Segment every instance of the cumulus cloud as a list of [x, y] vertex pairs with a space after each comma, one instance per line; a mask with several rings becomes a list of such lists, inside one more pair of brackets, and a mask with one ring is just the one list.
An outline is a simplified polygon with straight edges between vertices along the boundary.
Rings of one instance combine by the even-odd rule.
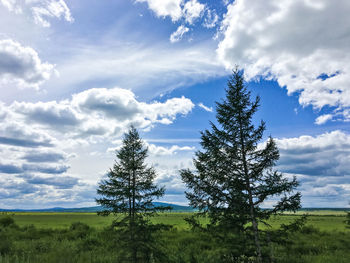
[[315, 176], [339, 176], [350, 175], [350, 135], [344, 132], [338, 130], [332, 132], [323, 134], [316, 136], [301, 136], [297, 138], [279, 139], [276, 141], [280, 150], [281, 157], [279, 162], [279, 166], [282, 171], [295, 174], [299, 174]]
[[56, 163], [62, 161], [64, 161], [68, 159], [68, 155], [65, 153], [61, 151], [50, 149], [45, 149], [43, 150], [33, 150], [26, 152], [25, 153], [22, 157], [22, 159], [26, 160], [27, 162], [42, 163]]
[[280, 158], [277, 164], [277, 169], [289, 178], [296, 176], [301, 185], [297, 188], [302, 194], [302, 203], [303, 207], [346, 207], [350, 193], [350, 134], [339, 130], [334, 131], [314, 136], [304, 135], [299, 137], [275, 139], [280, 153]]
[[182, 183], [181, 177], [176, 174], [176, 171], [166, 170], [161, 170], [160, 174], [156, 180], [157, 184], [166, 186], [166, 195], [176, 195], [181, 198], [181, 196], [183, 196], [186, 189], [186, 187], [183, 182]]
[[54, 188], [65, 189], [71, 189], [79, 183], [79, 179], [75, 177], [69, 176], [49, 177], [35, 176], [31, 175], [27, 175], [22, 177], [27, 183], [35, 185], [44, 185], [53, 186]]
[[325, 123], [333, 118], [333, 115], [331, 114], [326, 114], [322, 115], [316, 118], [315, 123], [315, 124], [320, 125]]
[[94, 204], [93, 202], [86, 202], [87, 196], [94, 196], [96, 186], [92, 185], [82, 184], [79, 179], [74, 176], [41, 176], [28, 174], [26, 175], [13, 177], [12, 175], [2, 175], [0, 178], [0, 197], [3, 202], [0, 208], [21, 208], [28, 209], [48, 207], [65, 206], [85, 206], [90, 206]]
[[42, 146], [51, 147], [55, 145], [55, 139], [46, 132], [45, 131], [36, 129], [30, 126], [12, 119], [15, 115], [10, 114], [5, 120], [1, 122], [0, 131], [0, 144], [10, 145], [14, 146], [27, 147], [34, 148]]
[[175, 32], [173, 32], [170, 36], [170, 42], [173, 43], [180, 41], [185, 33], [189, 32], [189, 28], [185, 27], [184, 25], [180, 25]]
[[70, 10], [64, 0], [28, 0], [24, 1], [18, 0], [0, 0], [0, 3], [4, 5], [10, 12], [14, 12], [18, 14], [27, 12], [31, 14], [34, 20], [34, 22], [44, 27], [50, 27], [50, 23], [48, 19], [51, 18], [63, 19], [69, 22], [73, 22], [74, 20], [71, 14]]
[[23, 172], [23, 169], [20, 167], [16, 165], [12, 164], [6, 164], [0, 163], [0, 173], [11, 174], [18, 174]]
[[28, 87], [38, 89], [40, 85], [45, 81], [48, 80], [54, 71], [54, 65], [47, 63], [48, 62], [43, 63], [40, 59], [36, 51], [32, 48], [23, 46], [19, 43], [10, 39], [0, 40], [0, 87], [3, 86], [2, 89], [8, 83], [14, 82], [20, 87], [24, 88]]
[[64, 102], [58, 103], [56, 101], [31, 103], [21, 102], [15, 102], [11, 106], [11, 108], [14, 112], [19, 113], [27, 118], [27, 120], [32, 121], [43, 124], [60, 127], [72, 126], [79, 124], [80, 120], [77, 114], [70, 105]]
[[147, 3], [149, 8], [159, 17], [170, 17], [173, 22], [180, 22], [183, 24], [178, 27], [176, 31], [172, 33], [169, 40], [173, 43], [181, 40], [184, 34], [188, 32], [190, 27], [194, 25], [197, 21], [201, 21], [201, 25], [205, 28], [210, 29], [218, 26], [219, 22], [219, 17], [215, 9], [210, 9], [206, 3], [202, 3], [197, 0], [136, 0], [136, 2], [143, 2]]
[[174, 22], [184, 18], [187, 23], [191, 24], [198, 18], [202, 16], [205, 9], [206, 5], [201, 3], [196, 0], [191, 0], [187, 1], [181, 0], [136, 0], [136, 2], [146, 2], [151, 10], [159, 17], [165, 17], [169, 16], [172, 20]]
[[157, 156], [164, 155], [172, 155], [176, 154], [180, 151], [193, 151], [196, 149], [193, 147], [185, 146], [181, 147], [177, 145], [173, 145], [170, 147], [156, 146], [158, 145], [152, 144], [147, 144], [148, 149], [150, 154], [155, 155], [159, 155]]
[[111, 89], [100, 88], [100, 89], [94, 88], [96, 89], [90, 89], [77, 94], [74, 94], [72, 100], [72, 104], [81, 110], [89, 113], [93, 113], [95, 112], [103, 114], [110, 118], [116, 119], [120, 121], [123, 121], [127, 119], [132, 119], [136, 115], [141, 112], [141, 108], [139, 102], [135, 98], [135, 96], [133, 92], [129, 90], [117, 88]]
[[[346, 0], [340, 0], [335, 3], [327, 0], [313, 1], [306, 0], [286, 1], [273, 0], [266, 2], [250, 0], [238, 0], [228, 6], [228, 11], [222, 24], [224, 34], [223, 39], [219, 44], [217, 51], [219, 58], [230, 69], [236, 64], [244, 68], [247, 79], [253, 79], [260, 76], [270, 79], [275, 79], [281, 87], [286, 87], [289, 94], [299, 91], [299, 103], [304, 106], [311, 105], [315, 108], [319, 109], [325, 106], [336, 107], [335, 115], [342, 115], [343, 119], [350, 120], [345, 113], [350, 106], [350, 67], [348, 62], [350, 58], [350, 37], [348, 23], [348, 14], [350, 10], [350, 3]], [[325, 121], [325, 116], [317, 121]]]
[[18, 203], [15, 207], [22, 207], [27, 203], [31, 205], [38, 200], [41, 205], [45, 202], [45, 198], [40, 198], [43, 196], [52, 199], [59, 196], [54, 189], [71, 189], [80, 184], [78, 178], [67, 175], [67, 172], [70, 167], [66, 163], [71, 156], [60, 150], [39, 146], [25, 148], [11, 145], [2, 145], [0, 153], [0, 194], [3, 201], [0, 205], [2, 207], [10, 202]]
[[136, 123], [138, 127], [146, 128], [155, 123], [171, 124], [178, 114], [187, 115], [195, 105], [190, 100], [184, 97], [170, 99], [164, 102], [156, 102], [146, 103], [137, 101], [133, 92], [131, 91], [119, 88], [107, 89], [101, 88], [103, 89], [91, 89], [78, 94], [73, 95], [72, 104], [77, 106], [83, 113], [83, 111], [119, 121], [127, 121], [127, 123]]
[[[94, 131], [102, 132], [109, 128], [112, 132], [117, 131], [122, 131], [131, 124], [132, 124], [139, 128], [148, 129], [152, 127], [156, 123], [171, 124], [178, 114], [186, 115], [191, 111], [194, 106], [191, 100], [184, 97], [168, 99], [166, 102], [159, 102], [155, 101], [150, 103], [140, 102], [135, 98], [135, 94], [129, 90], [118, 88], [109, 89], [101, 88], [99, 89], [90, 89], [77, 94], [74, 94], [71, 101], [71, 106], [86, 119], [92, 119], [87, 123], [93, 123], [98, 124], [97, 120], [101, 121], [100, 126], [102, 130], [97, 126], [88, 127]], [[113, 123], [115, 126], [110, 127]], [[115, 121], [114, 123], [110, 121]]]
[[29, 172], [33, 172], [45, 174], [61, 174], [66, 172], [69, 168], [69, 167], [65, 165], [39, 164], [32, 164], [26, 163], [22, 164], [18, 163], [15, 164], [11, 163], [0, 163], [0, 173], [11, 174], [21, 174]]
[[189, 22], [187, 23], [191, 24], [198, 18], [202, 16], [206, 6], [205, 5], [200, 3], [196, 0], [190, 0], [185, 3], [183, 8], [183, 12], [186, 22]]
[[0, 128], [0, 143], [11, 145], [27, 147], [44, 146], [51, 146], [55, 143], [53, 138], [71, 139], [91, 137], [91, 136], [114, 137], [120, 136], [131, 124], [140, 129], [148, 130], [158, 123], [167, 125], [173, 123], [177, 116], [189, 114], [195, 105], [194, 105], [190, 99], [184, 97], [178, 98], [172, 98], [163, 102], [155, 101], [148, 103], [138, 101], [132, 91], [120, 88], [114, 88], [110, 89], [102, 88], [93, 88], [79, 93], [73, 94], [71, 99], [59, 101], [38, 102], [34, 103], [24, 102], [14, 102], [8, 106], [0, 105], [5, 113], [2, 121], [3, 125]]
[[136, 0], [136, 2], [146, 2], [151, 10], [155, 12], [155, 14], [159, 17], [163, 17], [170, 16], [172, 20], [172, 21], [176, 21], [180, 19], [182, 16], [182, 8], [181, 6], [183, 2], [183, 0]]
[[27, 196], [32, 194], [38, 192], [39, 188], [38, 186], [27, 183], [17, 178], [4, 178], [3, 175], [1, 179], [0, 177], [0, 197], [3, 199], [13, 199], [27, 197]]
[[144, 111], [146, 117], [153, 122], [159, 122], [165, 124], [169, 124], [173, 122], [178, 114], [180, 114], [184, 116], [191, 112], [194, 106], [195, 106], [191, 100], [183, 96], [180, 98], [173, 98], [169, 99], [164, 102], [155, 102], [148, 104], [142, 104]]

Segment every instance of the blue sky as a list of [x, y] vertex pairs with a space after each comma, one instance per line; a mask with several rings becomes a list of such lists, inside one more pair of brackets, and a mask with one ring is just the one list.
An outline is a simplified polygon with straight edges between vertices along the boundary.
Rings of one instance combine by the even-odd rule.
[[167, 188], [163, 201], [181, 204], [187, 203], [178, 170], [182, 168], [192, 168], [193, 153], [199, 149], [200, 131], [209, 128], [209, 121], [215, 121], [215, 102], [224, 98], [226, 83], [232, 69], [238, 64], [244, 70], [247, 84], [252, 94], [261, 96], [261, 108], [254, 118], [266, 120], [266, 137], [270, 135], [276, 139], [281, 155], [277, 168], [287, 176], [296, 176], [301, 183], [302, 203], [304, 207], [347, 207], [350, 200], [350, 63], [349, 1], [337, 0], [336, 4], [326, 0], [274, 0], [270, 1], [238, 0], [207, 1], [201, 0], [125, 0], [119, 1], [97, 0], [0, 0], [0, 208], [78, 207], [95, 205], [96, 186], [113, 162], [115, 149], [120, 148], [121, 136], [131, 124], [137, 126], [149, 149], [149, 163], [155, 166], [158, 173], [157, 182]]

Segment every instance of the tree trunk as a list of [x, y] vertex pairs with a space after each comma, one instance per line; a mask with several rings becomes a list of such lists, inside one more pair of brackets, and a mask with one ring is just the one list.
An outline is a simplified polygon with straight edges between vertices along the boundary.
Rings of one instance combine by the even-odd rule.
[[258, 225], [255, 217], [254, 210], [253, 200], [250, 188], [250, 186], [248, 191], [249, 197], [250, 214], [253, 228], [255, 242], [258, 259], [258, 261], [256, 262], [261, 263], [262, 261], [261, 248], [259, 238]]
[[257, 255], [257, 262], [260, 263], [262, 262], [261, 248], [259, 239], [258, 226], [255, 216], [254, 209], [254, 205], [252, 193], [250, 183], [249, 173], [247, 165], [246, 157], [246, 153], [243, 132], [243, 127], [241, 119], [241, 115], [239, 114], [240, 133], [240, 137], [242, 152], [242, 159], [244, 172], [244, 176], [246, 181], [246, 186], [249, 198], [249, 202], [250, 214], [253, 230], [256, 249]]
[[[135, 207], [136, 183], [136, 172], [135, 157], [133, 154], [132, 158], [132, 162], [133, 166], [132, 171], [132, 219], [131, 217], [133, 227], [131, 233], [132, 231], [132, 245], [131, 243], [132, 249], [132, 257], [133, 263], [137, 263], [137, 247], [135, 243]], [[134, 153], [134, 148], [133, 151]]]
[[[130, 239], [130, 243], [133, 247], [134, 241], [133, 227], [132, 212], [133, 214], [132, 207], [132, 199], [131, 192], [132, 194], [131, 188], [132, 190], [132, 177], [130, 172], [129, 174], [128, 183], [129, 191], [129, 195], [128, 199], [129, 205], [129, 227]], [[133, 260], [134, 263], [136, 263], [137, 262]], [[132, 250], [132, 255], [133, 253], [133, 248]]]
[[[133, 211], [132, 216], [133, 228], [135, 225], [135, 196], [136, 178], [136, 174], [134, 169], [133, 171], [133, 178], [132, 199], [132, 211]], [[134, 227], [132, 232], [133, 234], [133, 242], [132, 247], [133, 249], [132, 254], [133, 252], [133, 262], [136, 263], [137, 261], [137, 249], [134, 238], [135, 232], [135, 230]]]

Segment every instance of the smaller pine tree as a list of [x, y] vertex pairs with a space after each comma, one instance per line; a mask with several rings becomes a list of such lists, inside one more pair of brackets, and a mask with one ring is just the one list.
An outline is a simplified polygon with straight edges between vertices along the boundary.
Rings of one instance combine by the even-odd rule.
[[156, 251], [152, 234], [156, 231], [165, 227], [164, 225], [152, 225], [149, 220], [150, 216], [154, 215], [157, 211], [171, 209], [167, 207], [157, 207], [153, 205], [153, 200], [164, 195], [165, 187], [159, 187], [154, 184], [156, 173], [153, 167], [148, 167], [145, 163], [148, 149], [144, 145], [136, 129], [132, 126], [129, 131], [124, 136], [121, 149], [116, 152], [117, 159], [112, 169], [110, 169], [107, 175], [107, 179], [100, 181], [97, 192], [101, 197], [95, 200], [105, 209], [97, 214], [106, 216], [112, 213], [117, 216], [117, 220], [115, 220], [113, 225], [118, 233], [119, 242], [123, 244], [124, 250], [127, 252], [125, 256], [125, 262], [148, 262], [149, 257], [161, 256], [159, 251], [154, 255]]

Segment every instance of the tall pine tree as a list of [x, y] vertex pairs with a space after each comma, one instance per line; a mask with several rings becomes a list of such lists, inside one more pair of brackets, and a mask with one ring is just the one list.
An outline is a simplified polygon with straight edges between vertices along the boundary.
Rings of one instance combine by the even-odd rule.
[[158, 230], [161, 226], [154, 225], [150, 224], [148, 217], [154, 214], [156, 211], [168, 209], [167, 207], [155, 207], [152, 202], [156, 198], [163, 196], [165, 190], [156, 186], [153, 181], [155, 180], [156, 173], [153, 167], [147, 167], [145, 160], [147, 156], [147, 151], [135, 128], [131, 127], [129, 131], [124, 136], [121, 149], [116, 152], [117, 159], [112, 169], [110, 169], [107, 175], [107, 179], [101, 181], [96, 192], [102, 197], [96, 199], [96, 202], [105, 209], [98, 214], [103, 215], [108, 215], [112, 213], [120, 218], [113, 223], [118, 232], [118, 236], [121, 237], [124, 247], [128, 251], [124, 262], [148, 262], [152, 253], [152, 232]]
[[[266, 123], [262, 121], [256, 128], [253, 123], [253, 116], [258, 109], [260, 98], [258, 97], [252, 102], [250, 93], [246, 88], [242, 71], [236, 69], [229, 80], [226, 92], [226, 99], [216, 105], [218, 125], [211, 123], [211, 131], [207, 130], [201, 133], [201, 141], [202, 151], [198, 151], [194, 160], [195, 171], [181, 170], [182, 179], [189, 189], [186, 195], [190, 202], [190, 205], [198, 209], [210, 218], [210, 223], [208, 227], [222, 227], [227, 231], [239, 233], [251, 233], [257, 262], [262, 262], [262, 244], [258, 227], [259, 223], [264, 223], [273, 214], [289, 210], [294, 211], [300, 207], [300, 193], [291, 194], [298, 185], [296, 178], [289, 180], [284, 178], [282, 174], [273, 169], [279, 157], [279, 152], [271, 136], [263, 146], [258, 145], [262, 141]], [[278, 199], [272, 209], [267, 210], [261, 208], [263, 202], [277, 197]]]

